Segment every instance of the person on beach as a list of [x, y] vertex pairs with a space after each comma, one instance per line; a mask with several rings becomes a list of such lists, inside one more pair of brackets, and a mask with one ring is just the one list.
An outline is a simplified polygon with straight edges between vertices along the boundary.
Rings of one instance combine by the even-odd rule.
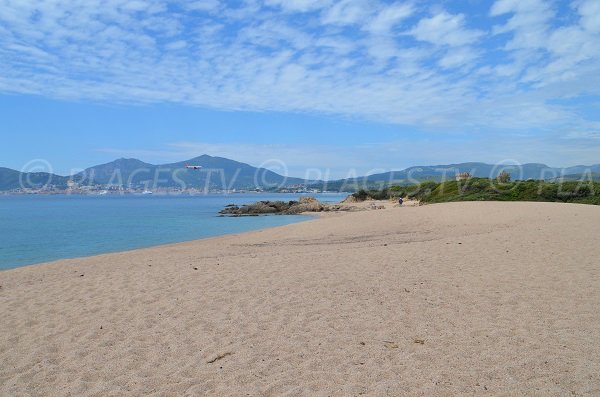
[[399, 205], [402, 206], [403, 204], [403, 199], [401, 198], [399, 198]]

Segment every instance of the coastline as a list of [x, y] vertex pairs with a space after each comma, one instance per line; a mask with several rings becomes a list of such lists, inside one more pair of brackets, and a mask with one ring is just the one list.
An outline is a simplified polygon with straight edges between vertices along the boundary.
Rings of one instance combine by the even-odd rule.
[[[273, 229], [280, 227], [301, 223], [316, 219], [343, 213], [345, 211], [333, 210], [335, 211], [315, 212], [304, 212], [296, 214], [265, 214], [246, 216], [246, 218], [267, 217], [275, 216], [284, 219], [287, 217], [301, 217], [305, 219], [291, 221], [283, 225], [264, 227], [242, 231], [240, 232], [234, 231], [207, 237], [185, 239], [180, 241], [154, 244], [126, 249], [118, 249], [84, 255], [77, 255], [25, 264], [22, 264], [9, 267], [0, 267], [0, 273], [7, 271], [30, 266], [42, 265], [71, 260], [77, 260], [105, 255], [114, 254], [128, 253], [146, 249], [155, 248], [166, 247], [179, 244], [196, 242], [234, 235], [242, 235], [248, 233]], [[333, 203], [339, 206], [352, 207], [359, 209], [366, 209], [370, 206], [375, 204], [390, 207], [396, 204], [386, 200], [369, 200], [364, 202], [340, 203]], [[417, 201], [407, 201], [405, 207], [418, 205]], [[225, 216], [225, 217], [236, 218], [235, 216]]]
[[[320, 218], [320, 214], [308, 213], [305, 213], [294, 216], [300, 216], [306, 219], [293, 221], [283, 225], [265, 227], [239, 232], [232, 232], [200, 238], [192, 238], [185, 240], [175, 242], [155, 244], [128, 249], [121, 249], [99, 253], [81, 256], [66, 257], [62, 258], [21, 265], [5, 268], [0, 268], [0, 274], [13, 270], [35, 266], [50, 265], [61, 262], [83, 260], [83, 259], [108, 256], [109, 255], [134, 253], [138, 251], [157, 248], [167, 248], [183, 244], [195, 243], [210, 240], [231, 236], [243, 235], [248, 233], [259, 232], [311, 221], [312, 220]], [[261, 215], [264, 216], [280, 216], [278, 215]]]
[[265, 195], [259, 196], [239, 195], [235, 197], [223, 196], [180, 197], [100, 197], [84, 198], [72, 196], [33, 197], [23, 198], [13, 197], [0, 199], [0, 235], [4, 236], [0, 249], [0, 270], [64, 259], [86, 257], [111, 252], [120, 252], [139, 248], [155, 246], [259, 229], [302, 221], [305, 217], [262, 217], [253, 219], [231, 220], [220, 218], [218, 212], [227, 204], [249, 202], [259, 199], [271, 200], [275, 197], [288, 200], [297, 199], [297, 195], [279, 196]]
[[600, 390], [600, 318], [595, 309], [600, 300], [597, 236], [600, 212], [593, 206], [546, 203], [467, 202], [325, 215], [285, 226], [120, 252], [25, 266], [0, 272], [0, 358], [5, 364], [0, 371], [0, 394], [93, 395], [186, 394], [257, 395], [300, 394], [311, 389], [313, 395], [443, 394], [529, 392], [551, 395], [571, 393], [590, 395]]

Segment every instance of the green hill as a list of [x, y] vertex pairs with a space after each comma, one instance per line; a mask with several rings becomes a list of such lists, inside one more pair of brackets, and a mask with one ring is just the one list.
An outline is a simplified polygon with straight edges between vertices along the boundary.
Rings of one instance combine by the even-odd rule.
[[55, 186], [59, 188], [66, 188], [66, 185], [69, 178], [53, 174], [42, 172], [26, 173], [22, 173], [18, 171], [6, 168], [0, 167], [0, 191], [12, 190], [22, 188], [40, 188], [46, 186]]
[[395, 186], [380, 191], [358, 192], [354, 196], [359, 199], [372, 198], [381, 199], [397, 197], [405, 197], [419, 200], [423, 203], [435, 203], [461, 201], [530, 201], [563, 202], [600, 205], [600, 183], [590, 181], [583, 183], [574, 181], [554, 182], [531, 180], [502, 183], [486, 178], [472, 178], [465, 181], [450, 181], [441, 183], [433, 181], [425, 182], [417, 185], [405, 186]]
[[357, 190], [361, 188], [381, 188], [394, 185], [405, 185], [418, 184], [424, 181], [435, 181], [439, 182], [453, 180], [458, 173], [470, 173], [473, 177], [484, 178], [496, 178], [501, 172], [505, 171], [511, 174], [513, 180], [526, 180], [530, 179], [543, 180], [554, 180], [562, 175], [567, 175], [587, 173], [600, 173], [600, 164], [588, 166], [581, 165], [567, 168], [559, 168], [537, 163], [531, 163], [520, 165], [510, 165], [490, 164], [477, 162], [427, 166], [416, 166], [402, 170], [376, 174], [360, 177], [327, 182], [328, 190]]

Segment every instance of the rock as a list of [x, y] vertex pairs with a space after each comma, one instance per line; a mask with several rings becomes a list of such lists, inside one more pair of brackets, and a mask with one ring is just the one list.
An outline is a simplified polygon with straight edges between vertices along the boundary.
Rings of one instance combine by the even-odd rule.
[[299, 203], [302, 204], [317, 204], [319, 203], [317, 199], [315, 197], [311, 197], [307, 196], [308, 197], [302, 197], [299, 199]]
[[348, 197], [341, 202], [344, 203], [356, 203], [361, 201], [359, 200], [357, 200], [353, 195], [349, 195]]
[[315, 197], [303, 197], [296, 201], [291, 201], [287, 202], [281, 201], [261, 201], [251, 204], [240, 206], [242, 207], [229, 205], [219, 212], [220, 215], [231, 216], [253, 216], [269, 214], [288, 215], [292, 215], [310, 212], [341, 211], [352, 211], [354, 208], [337, 204], [326, 204], [320, 203]]

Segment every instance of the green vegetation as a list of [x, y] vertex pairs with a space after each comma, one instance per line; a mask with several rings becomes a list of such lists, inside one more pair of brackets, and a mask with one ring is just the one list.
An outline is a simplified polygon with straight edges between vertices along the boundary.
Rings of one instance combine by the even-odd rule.
[[509, 183], [511, 180], [511, 175], [505, 171], [502, 171], [496, 178], [496, 180], [500, 183]]
[[418, 185], [406, 186], [395, 186], [379, 191], [359, 191], [352, 196], [359, 201], [369, 199], [392, 199], [400, 197], [419, 200], [424, 203], [435, 203], [461, 201], [535, 201], [579, 203], [600, 205], [600, 183], [592, 181], [573, 181], [551, 182], [534, 180], [507, 182], [501, 182], [496, 179], [478, 178], [473, 178], [463, 181], [456, 181], [438, 182], [432, 181], [424, 182]]
[[42, 172], [24, 173], [6, 168], [0, 167], [0, 191], [4, 191], [22, 188], [39, 189], [45, 187], [55, 187], [63, 189], [67, 187], [67, 182], [70, 178], [48, 173]]

